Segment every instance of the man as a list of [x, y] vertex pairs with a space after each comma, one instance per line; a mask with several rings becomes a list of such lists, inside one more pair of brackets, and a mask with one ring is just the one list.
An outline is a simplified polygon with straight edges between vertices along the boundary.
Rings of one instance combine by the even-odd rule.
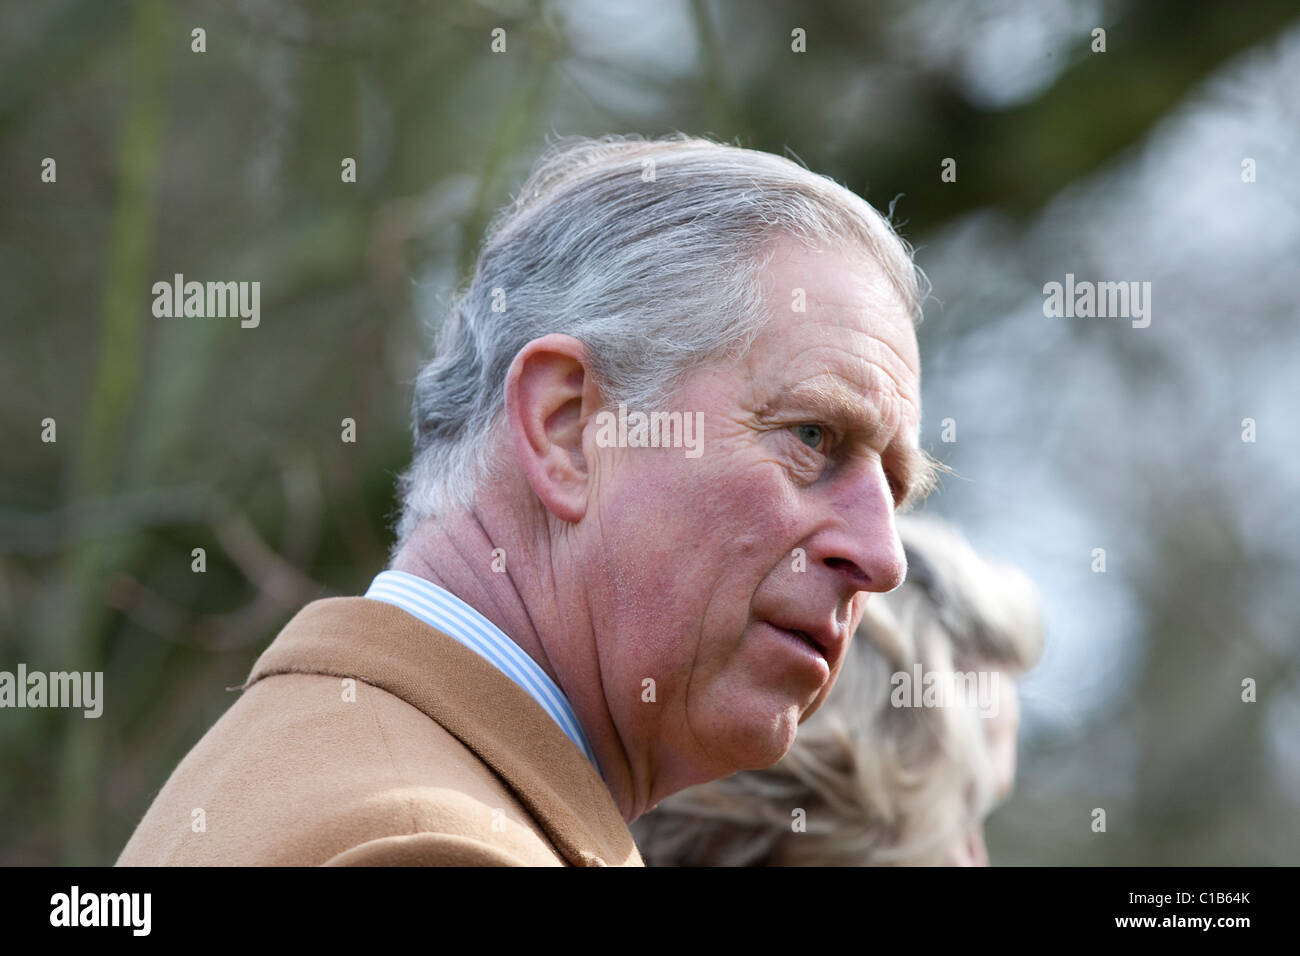
[[418, 376], [414, 402], [415, 459], [402, 481], [403, 507], [392, 564], [364, 597], [318, 600], [297, 615], [256, 663], [240, 699], [181, 763], [123, 852], [119, 863], [641, 864], [626, 824], [681, 788], [779, 760], [830, 689], [869, 594], [896, 588], [906, 572], [893, 512], [927, 489], [934, 472], [919, 446], [919, 363], [913, 327], [921, 299], [907, 247], [861, 198], [783, 158], [680, 136], [652, 142], [620, 137], [561, 144], [542, 158], [513, 204], [492, 225], [469, 285], [452, 307], [436, 357]]

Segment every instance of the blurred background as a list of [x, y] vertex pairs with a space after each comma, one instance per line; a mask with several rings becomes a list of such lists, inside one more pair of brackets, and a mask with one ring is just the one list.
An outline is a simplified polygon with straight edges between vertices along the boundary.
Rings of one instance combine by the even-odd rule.
[[[394, 476], [408, 461], [410, 384], [447, 297], [471, 265], [483, 229], [550, 137], [681, 130], [795, 157], [894, 213], [934, 286], [922, 326], [924, 445], [955, 470], [924, 510], [955, 520], [983, 553], [1021, 565], [1041, 586], [1048, 624], [1046, 657], [1024, 681], [1018, 790], [988, 821], [993, 864], [1300, 864], [1300, 321], [1300, 6], [1292, 0], [765, 2], [407, 2], [2, 0], [0, 21], [0, 669], [104, 671], [104, 716], [54, 709], [0, 710], [0, 864], [111, 864], [174, 765], [233, 701], [256, 656], [306, 601], [364, 591], [390, 547]], [[262, 321], [154, 318], [150, 286], [177, 273], [196, 280], [260, 280]], [[1152, 282], [1151, 326], [1120, 319], [1045, 318], [1043, 284], [1081, 279]], [[341, 419], [356, 420], [356, 443], [340, 442]], [[57, 160], [57, 182], [41, 182], [43, 158]], [[1107, 810], [1107, 833], [1090, 829], [1095, 807]], [[1242, 702], [1242, 679], [1257, 682], [1257, 703]], [[490, 52], [493, 29], [506, 30], [506, 52]], [[346, 157], [356, 159], [356, 183], [340, 181]], [[956, 159], [956, 182], [941, 181], [943, 159]], [[206, 53], [192, 52], [194, 27], [206, 30]], [[57, 442], [41, 441], [44, 418], [55, 419]], [[805, 30], [806, 52], [791, 51], [794, 29]], [[207, 572], [190, 570], [200, 546]]]

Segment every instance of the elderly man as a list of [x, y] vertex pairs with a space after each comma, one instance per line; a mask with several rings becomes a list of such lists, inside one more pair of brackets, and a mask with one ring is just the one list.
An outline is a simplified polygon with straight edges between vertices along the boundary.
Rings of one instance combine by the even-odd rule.
[[[685, 137], [654, 141], [615, 137], [552, 148], [490, 230], [469, 286], [451, 308], [436, 357], [419, 375], [414, 398], [415, 459], [402, 481], [403, 509], [391, 568], [378, 575], [366, 596], [319, 600], [299, 612], [256, 663], [241, 696], [173, 773], [122, 854], [119, 864], [641, 864], [627, 824], [681, 788], [777, 761], [830, 690], [870, 593], [893, 590], [906, 572], [894, 511], [927, 490], [934, 470], [919, 446], [918, 287], [909, 252], [883, 219], [857, 195], [780, 157]], [[702, 442], [690, 449], [681, 434], [698, 421]]]

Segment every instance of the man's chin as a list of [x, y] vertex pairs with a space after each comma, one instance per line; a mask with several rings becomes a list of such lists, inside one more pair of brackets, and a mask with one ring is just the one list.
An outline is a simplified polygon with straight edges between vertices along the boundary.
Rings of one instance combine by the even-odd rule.
[[796, 709], [793, 707], [780, 715], [777, 722], [747, 736], [745, 740], [745, 746], [736, 748], [734, 753], [737, 770], [759, 770], [768, 768], [783, 758], [794, 744], [798, 722]]

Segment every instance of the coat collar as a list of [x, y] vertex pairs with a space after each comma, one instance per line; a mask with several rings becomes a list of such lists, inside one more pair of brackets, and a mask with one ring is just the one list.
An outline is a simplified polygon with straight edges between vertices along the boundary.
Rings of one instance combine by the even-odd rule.
[[354, 596], [312, 601], [296, 615], [258, 659], [242, 689], [274, 674], [307, 673], [356, 678], [401, 698], [433, 719], [489, 765], [503, 779], [569, 864], [591, 866], [642, 863], [629, 830], [606, 787], [589, 760], [525, 691], [473, 650], [392, 605]]

